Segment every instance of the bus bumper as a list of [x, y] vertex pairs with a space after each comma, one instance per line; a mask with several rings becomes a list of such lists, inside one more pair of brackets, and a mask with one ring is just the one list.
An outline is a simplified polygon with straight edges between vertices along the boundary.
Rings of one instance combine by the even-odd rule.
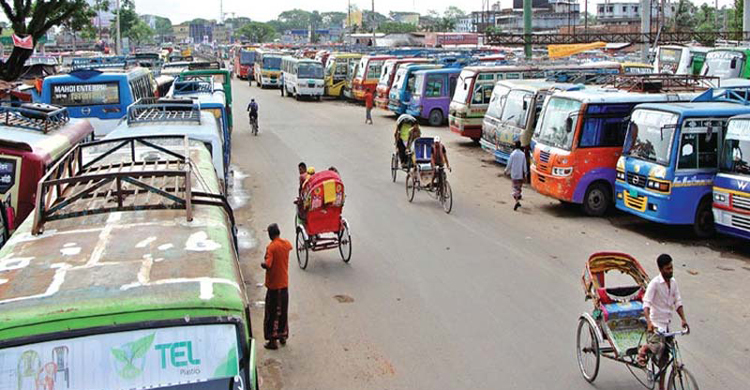
[[750, 239], [750, 215], [738, 213], [726, 210], [719, 209], [714, 206], [713, 211], [716, 229], [720, 233], [746, 239]]
[[530, 170], [531, 172], [531, 186], [539, 193], [548, 197], [571, 203], [576, 203], [574, 199], [575, 183], [573, 176], [560, 177], [540, 172], [535, 165], [532, 165]]
[[374, 102], [376, 107], [382, 109], [387, 110], [389, 109], [388, 106], [389, 99], [388, 98], [384, 98], [378, 97], [380, 98], [376, 98]]
[[[670, 196], [665, 194], [659, 194], [639, 188], [631, 188], [631, 186], [618, 180], [615, 185], [615, 197], [617, 209], [633, 214], [650, 221], [666, 224], [692, 224], [695, 213], [695, 209], [687, 215], [686, 210], [679, 210], [675, 202], [670, 202]], [[682, 217], [682, 220], [678, 220], [677, 217]]]

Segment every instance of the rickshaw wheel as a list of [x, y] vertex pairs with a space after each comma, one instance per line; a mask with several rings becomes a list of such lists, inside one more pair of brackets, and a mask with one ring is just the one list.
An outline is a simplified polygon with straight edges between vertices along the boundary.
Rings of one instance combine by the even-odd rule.
[[298, 263], [300, 268], [304, 270], [307, 266], [308, 262], [308, 246], [304, 238], [304, 235], [301, 229], [298, 228], [296, 238], [296, 251]]
[[452, 192], [450, 185], [446, 179], [444, 186], [443, 192], [440, 200], [442, 205], [445, 212], [449, 214], [451, 212], [453, 203]]
[[589, 321], [580, 317], [577, 330], [577, 346], [576, 351], [579, 368], [584, 378], [591, 383], [595, 380], [598, 374], [600, 362], [600, 353], [598, 340], [594, 330]]
[[414, 198], [416, 189], [416, 182], [414, 174], [410, 171], [407, 175], [405, 183], [406, 188], [406, 192], [407, 198], [409, 202], [412, 202]]
[[395, 182], [397, 176], [398, 164], [398, 156], [394, 153], [393, 155], [392, 153], [391, 165], [391, 169], [392, 181]]
[[349, 263], [351, 256], [352, 250], [350, 233], [348, 228], [348, 224], [342, 222], [342, 228], [338, 235], [339, 235], [339, 251], [341, 255], [342, 259], [345, 263]]

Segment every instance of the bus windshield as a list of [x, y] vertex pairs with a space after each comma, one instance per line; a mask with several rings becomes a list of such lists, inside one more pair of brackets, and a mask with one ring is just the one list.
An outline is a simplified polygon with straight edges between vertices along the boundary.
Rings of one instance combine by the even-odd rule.
[[731, 120], [727, 129], [727, 134], [722, 151], [720, 163], [720, 171], [727, 173], [732, 173], [746, 175], [750, 175], [750, 120]]
[[631, 116], [630, 125], [626, 137], [623, 151], [625, 155], [648, 161], [655, 162], [662, 165], [668, 165], [670, 160], [671, 147], [679, 115], [667, 112], [644, 109], [636, 109]]
[[471, 89], [472, 83], [474, 79], [472, 74], [465, 75], [461, 74], [459, 77], [456, 89], [452, 100], [456, 102], [464, 103], [468, 103], [471, 93]]
[[549, 145], [563, 149], [570, 150], [573, 140], [576, 126], [582, 104], [580, 101], [554, 97], [549, 100], [543, 118], [538, 131], [538, 141], [543, 142]]
[[240, 53], [240, 64], [243, 65], [251, 65], [254, 63], [255, 59], [255, 52], [253, 51], [248, 51], [242, 50]]
[[65, 84], [53, 84], [51, 94], [51, 104], [61, 106], [74, 106], [115, 105], [120, 103], [119, 92], [119, 86], [117, 82], [108, 82], [106, 83], [87, 83]]
[[659, 62], [660, 66], [659, 73], [676, 73], [681, 57], [683, 49], [679, 48], [663, 48], [663, 47], [659, 49]]
[[387, 86], [394, 68], [395, 68], [395, 64], [391, 63], [392, 64], [387, 64], [383, 66], [382, 73], [379, 80], [378, 85]]
[[422, 93], [423, 86], [425, 78], [425, 74], [420, 74], [415, 77], [414, 90], [413, 88], [412, 95], [416, 96], [420, 96]]
[[402, 88], [404, 84], [405, 79], [406, 69], [404, 68], [400, 68], [402, 69], [399, 69], [394, 77], [392, 88], [394, 88], [397, 90]]
[[321, 79], [323, 78], [323, 69], [321, 64], [311, 63], [302, 63], [298, 65], [298, 78]]
[[368, 59], [366, 58], [362, 58], [357, 68], [357, 72], [355, 76], [355, 78], [363, 78], [364, 76], [368, 61]]
[[379, 79], [381, 75], [382, 70], [385, 60], [381, 60], [373, 61], [372, 60], [368, 63], [366, 77], [368, 79]]
[[263, 66], [264, 70], [279, 70], [281, 65], [281, 57], [264, 57], [263, 60]]
[[705, 60], [703, 71], [703, 75], [710, 76], [719, 77], [723, 79], [728, 78], [739, 78], [744, 65], [744, 54], [740, 52], [727, 50], [716, 50], [708, 53]]

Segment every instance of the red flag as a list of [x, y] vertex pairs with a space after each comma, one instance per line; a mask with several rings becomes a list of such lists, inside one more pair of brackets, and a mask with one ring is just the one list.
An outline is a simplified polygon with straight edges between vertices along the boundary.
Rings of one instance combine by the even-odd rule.
[[33, 44], [33, 39], [31, 35], [27, 35], [26, 37], [19, 37], [18, 35], [14, 34], [12, 36], [14, 46], [20, 48], [29, 50], [33, 50], [34, 45]]

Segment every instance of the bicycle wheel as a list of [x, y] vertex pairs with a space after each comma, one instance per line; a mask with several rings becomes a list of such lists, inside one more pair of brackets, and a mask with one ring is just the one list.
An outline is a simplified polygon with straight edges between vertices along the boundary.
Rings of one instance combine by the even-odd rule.
[[350, 231], [349, 233], [348, 224], [342, 224], [342, 229], [339, 233], [339, 251], [344, 262], [347, 263], [350, 261], [352, 252]]
[[304, 234], [303, 234], [302, 230], [298, 229], [296, 239], [296, 251], [298, 263], [299, 267], [304, 270], [307, 266], [308, 262], [308, 246], [304, 238]]
[[408, 172], [405, 183], [406, 191], [407, 198], [409, 202], [412, 202], [414, 198], [416, 189], [416, 177], [412, 172]]
[[450, 185], [446, 178], [444, 176], [443, 181], [443, 188], [441, 196], [441, 201], [444, 211], [449, 214], [451, 212], [453, 203], [452, 192]]
[[693, 375], [683, 366], [675, 365], [671, 371], [668, 383], [667, 389], [672, 390], [698, 390], [698, 385]]
[[395, 182], [397, 176], [398, 166], [398, 156], [394, 153], [393, 155], [392, 153], [391, 165], [391, 169], [392, 181]]
[[598, 374], [600, 362], [600, 357], [599, 344], [594, 330], [589, 321], [580, 317], [577, 330], [577, 347], [576, 351], [579, 368], [584, 378], [590, 383], [594, 381]]

